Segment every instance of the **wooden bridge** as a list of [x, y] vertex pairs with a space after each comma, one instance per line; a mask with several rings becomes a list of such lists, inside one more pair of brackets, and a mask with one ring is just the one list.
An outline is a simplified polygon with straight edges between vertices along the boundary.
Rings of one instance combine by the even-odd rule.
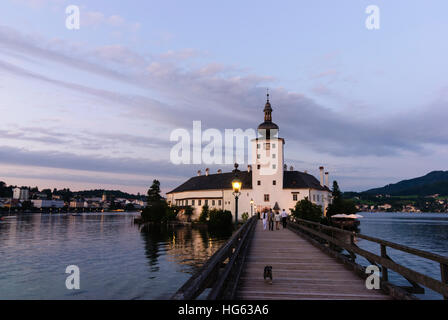
[[[263, 230], [262, 223], [253, 216], [234, 234], [228, 242], [209, 259], [199, 271], [195, 274], [173, 295], [172, 299], [186, 300], [197, 299], [241, 299], [245, 300], [326, 299], [336, 300], [343, 299], [355, 300], [362, 299], [372, 300], [393, 299], [417, 299], [412, 293], [424, 293], [424, 286], [440, 293], [446, 300], [448, 296], [448, 258], [375, 238], [303, 220], [288, 223], [288, 228], [273, 231]], [[387, 247], [435, 261], [440, 264], [441, 280], [435, 279], [396, 263], [387, 255]], [[379, 290], [367, 289], [365, 279], [368, 275], [364, 267], [356, 263], [357, 255], [362, 256], [381, 271], [381, 285]], [[354, 242], [357, 237], [380, 244], [381, 256], [359, 248]], [[388, 271], [390, 269], [403, 276], [411, 285], [407, 287], [399, 287], [389, 282]], [[266, 265], [273, 266], [273, 284], [264, 282], [263, 271]], [[347, 255], [341, 253], [342, 249], [346, 249]]]

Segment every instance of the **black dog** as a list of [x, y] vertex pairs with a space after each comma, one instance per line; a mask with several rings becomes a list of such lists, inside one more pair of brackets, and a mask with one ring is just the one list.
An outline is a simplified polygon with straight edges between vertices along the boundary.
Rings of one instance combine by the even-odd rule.
[[271, 279], [270, 280], [270, 284], [272, 284], [272, 278], [273, 280], [272, 271], [272, 266], [265, 266], [264, 271], [264, 280], [266, 281], [267, 278]]

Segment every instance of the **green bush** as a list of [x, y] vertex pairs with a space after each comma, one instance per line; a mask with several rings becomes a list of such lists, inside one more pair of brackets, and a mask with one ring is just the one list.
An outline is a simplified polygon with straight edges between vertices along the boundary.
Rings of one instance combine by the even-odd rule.
[[202, 208], [202, 210], [199, 218], [199, 222], [204, 223], [206, 223], [209, 217], [209, 207], [206, 205], [205, 204]]
[[232, 215], [230, 211], [226, 210], [223, 210], [213, 209], [209, 211], [209, 217], [208, 224], [209, 228], [227, 228], [232, 226]]
[[187, 217], [187, 221], [191, 221], [191, 216], [193, 215], [193, 211], [194, 212], [192, 207], [190, 206], [186, 206], [185, 208], [184, 215], [188, 216]]
[[249, 216], [248, 212], [244, 212], [242, 215], [242, 221], [245, 222], [248, 220]]
[[320, 222], [322, 215], [322, 207], [318, 205], [314, 204], [306, 198], [302, 200], [297, 202], [294, 209], [292, 211], [292, 216], [299, 219], [307, 220], [316, 222]]
[[148, 222], [154, 222], [158, 223], [162, 222], [166, 220], [166, 214], [168, 206], [167, 206], [166, 202], [162, 201], [158, 201], [160, 202], [155, 202], [143, 209], [141, 215], [143, 221]]
[[177, 220], [177, 215], [179, 211], [180, 210], [176, 207], [174, 206], [172, 207], [167, 207], [166, 212], [165, 220], [168, 221], [173, 221]]

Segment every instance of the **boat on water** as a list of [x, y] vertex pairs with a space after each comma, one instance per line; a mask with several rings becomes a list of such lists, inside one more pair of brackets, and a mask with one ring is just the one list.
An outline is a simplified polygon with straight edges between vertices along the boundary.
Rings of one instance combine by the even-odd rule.
[[331, 217], [331, 221], [334, 226], [342, 228], [342, 229], [356, 231], [361, 222], [357, 219], [363, 218], [364, 217], [358, 214], [337, 214], [332, 216]]
[[18, 217], [15, 215], [11, 215], [7, 216], [4, 216], [0, 217], [0, 220], [6, 220], [15, 219]]

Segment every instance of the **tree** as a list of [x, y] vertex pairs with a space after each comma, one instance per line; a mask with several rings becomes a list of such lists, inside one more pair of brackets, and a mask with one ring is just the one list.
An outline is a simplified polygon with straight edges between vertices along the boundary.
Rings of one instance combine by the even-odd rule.
[[316, 222], [320, 222], [322, 215], [322, 207], [319, 205], [313, 204], [310, 200], [309, 202], [308, 197], [304, 197], [306, 198], [302, 200], [297, 202], [294, 209], [292, 211], [292, 216], [299, 219], [307, 220]]
[[154, 180], [152, 185], [148, 191], [148, 203], [147, 207], [142, 210], [141, 216], [143, 221], [159, 223], [165, 222], [173, 217], [169, 209], [168, 205], [160, 195], [160, 183], [158, 180]]
[[150, 203], [154, 203], [158, 202], [162, 200], [162, 198], [160, 194], [161, 193], [160, 188], [160, 182], [157, 180], [153, 180], [153, 183], [147, 193], [148, 197], [148, 204]]
[[354, 214], [358, 211], [353, 201], [346, 199], [342, 199], [342, 194], [339, 188], [337, 181], [334, 181], [333, 183], [332, 198], [333, 196], [332, 203], [328, 205], [327, 213], [327, 217], [330, 217], [336, 214]]

